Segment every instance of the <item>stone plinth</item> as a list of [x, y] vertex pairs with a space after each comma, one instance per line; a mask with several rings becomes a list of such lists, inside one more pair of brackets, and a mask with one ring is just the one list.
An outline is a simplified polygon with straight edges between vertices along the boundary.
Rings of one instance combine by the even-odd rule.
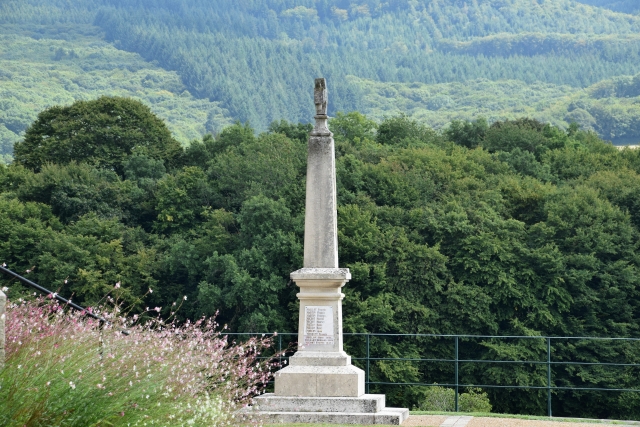
[[300, 302], [298, 350], [289, 360], [289, 365], [275, 374], [275, 392], [254, 398], [253, 405], [244, 412], [259, 415], [266, 423], [315, 423], [384, 425], [399, 425], [410, 415], [407, 408], [385, 408], [385, 396], [365, 394], [365, 372], [351, 364], [351, 358], [343, 350], [342, 315], [342, 301], [345, 295], [340, 291], [351, 277], [348, 269], [326, 268], [304, 268], [290, 274], [301, 290], [297, 295]]
[[282, 397], [271, 394], [265, 394], [254, 399], [253, 411], [259, 413], [264, 421], [270, 423], [316, 423], [382, 425], [400, 425], [409, 415], [409, 410], [401, 408], [385, 408], [385, 396], [365, 394], [357, 398], [301, 397]]
[[342, 301], [344, 297], [341, 289], [351, 277], [348, 269], [328, 268], [305, 268], [291, 273], [291, 277], [301, 290], [297, 295], [300, 302], [298, 350], [289, 360], [289, 366], [275, 373], [275, 396], [301, 397], [361, 397], [364, 393], [364, 372], [351, 364], [351, 358], [343, 350], [342, 317]]
[[6, 295], [0, 291], [0, 366], [4, 364], [5, 358], [5, 333], [6, 311]]

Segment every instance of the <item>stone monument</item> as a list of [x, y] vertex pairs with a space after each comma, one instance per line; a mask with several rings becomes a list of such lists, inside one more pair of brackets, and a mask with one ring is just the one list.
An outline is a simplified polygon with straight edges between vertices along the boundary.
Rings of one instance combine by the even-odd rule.
[[297, 295], [300, 303], [298, 341], [298, 351], [289, 359], [289, 365], [275, 374], [275, 392], [254, 398], [251, 412], [263, 415], [268, 422], [304, 423], [316, 422], [321, 423], [381, 424], [400, 425], [409, 414], [406, 408], [385, 408], [385, 396], [365, 394], [365, 372], [351, 364], [351, 358], [343, 351], [342, 313], [343, 287], [351, 278], [349, 269], [339, 268], [338, 257], [335, 151], [333, 135], [329, 130], [327, 113], [328, 95], [325, 79], [315, 79], [314, 103], [316, 107], [315, 126], [310, 135], [308, 145], [304, 249], [304, 268], [291, 273], [291, 278], [301, 290]]

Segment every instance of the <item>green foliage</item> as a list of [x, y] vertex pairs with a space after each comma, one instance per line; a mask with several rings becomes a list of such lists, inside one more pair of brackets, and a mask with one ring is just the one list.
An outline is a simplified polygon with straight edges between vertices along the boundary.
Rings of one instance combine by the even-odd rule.
[[[332, 131], [336, 140], [358, 141], [362, 141], [366, 139], [373, 140], [375, 136], [378, 126], [376, 122], [367, 118], [367, 117], [360, 113], [354, 111], [346, 114], [341, 112], [337, 113], [335, 118], [332, 118], [330, 122]], [[385, 132], [384, 128], [382, 132]]]
[[[640, 153], [633, 150], [618, 150], [597, 136], [624, 143], [639, 136], [639, 18], [564, 0], [539, 2], [520, 0], [459, 2], [303, 1], [162, 1], [93, 0], [74, 7], [63, 1], [10, 1], [0, 6], [4, 48], [0, 54], [0, 156], [10, 161], [11, 147], [43, 108], [97, 98], [99, 94], [136, 97], [154, 108], [181, 142], [193, 142], [170, 159], [141, 147], [122, 150], [113, 163], [96, 160], [94, 154], [65, 160], [43, 157], [40, 169], [30, 170], [17, 163], [0, 168], [0, 260], [82, 303], [91, 303], [118, 280], [135, 310], [142, 311], [138, 297], [152, 287], [151, 302], [169, 315], [173, 300], [188, 295], [181, 316], [193, 318], [214, 313], [234, 331], [296, 330], [297, 321], [296, 289], [288, 274], [301, 266], [304, 215], [305, 149], [313, 107], [309, 99], [310, 81], [321, 74], [331, 80], [330, 125], [336, 136], [341, 264], [353, 270], [344, 305], [344, 329], [353, 332], [638, 336]], [[603, 418], [634, 417], [633, 397], [560, 390], [554, 414]], [[452, 372], [441, 364], [378, 360], [370, 365], [373, 382], [450, 383]], [[616, 371], [586, 366], [553, 368], [555, 384], [570, 387], [578, 382], [613, 388], [638, 388], [636, 369]], [[541, 365], [468, 367], [460, 370], [469, 383], [545, 385], [546, 372]], [[477, 359], [542, 360], [546, 350], [539, 342], [462, 340], [464, 354]], [[380, 357], [451, 358], [451, 346], [432, 338], [376, 338], [369, 349]], [[556, 360], [639, 362], [635, 346], [558, 343], [553, 346]], [[547, 401], [544, 391], [490, 389], [487, 394], [495, 411], [543, 413]], [[422, 398], [421, 389], [372, 387], [374, 392], [385, 392], [393, 405], [416, 406]], [[354, 339], [346, 344], [353, 355], [364, 345]], [[116, 46], [142, 55], [128, 54], [100, 40], [101, 33]], [[614, 9], [615, 3], [602, 0], [597, 3]]]
[[445, 133], [448, 139], [459, 145], [469, 148], [477, 148], [484, 140], [489, 127], [485, 118], [481, 118], [473, 122], [455, 120], [451, 122], [450, 126], [446, 129]]
[[[92, 100], [104, 95], [134, 98], [147, 104], [154, 113], [163, 119], [177, 140], [184, 144], [209, 132], [219, 132], [226, 125], [232, 122], [218, 104], [207, 100], [197, 100], [188, 92], [177, 74], [169, 72], [143, 60], [137, 55], [118, 50], [100, 39], [100, 30], [93, 26], [81, 24], [66, 26], [59, 23], [54, 26], [31, 25], [17, 26], [4, 26], [0, 36], [0, 43], [4, 48], [0, 53], [0, 138], [0, 161], [8, 163], [12, 160], [13, 144], [23, 138], [26, 129], [43, 109], [57, 105], [68, 106], [79, 100]], [[52, 61], [53, 54], [60, 49], [75, 53], [76, 57], [72, 58], [67, 55], [60, 61]], [[49, 17], [54, 12], [50, 9], [37, 12]]]
[[[617, 75], [632, 75], [640, 71], [636, 60], [640, 43], [636, 34], [640, 25], [638, 18], [588, 6], [568, 0], [532, 4], [524, 0], [511, 0], [498, 4], [489, 0], [466, 3], [464, 8], [445, 2], [384, 2], [373, 0], [358, 4], [337, 0], [317, 2], [307, 1], [294, 5], [282, 1], [265, 3], [258, 0], [240, 3], [227, 0], [213, 4], [199, 0], [189, 0], [177, 6], [169, 2], [140, 1], [134, 5], [120, 0], [105, 0], [94, 22], [105, 30], [107, 39], [179, 73], [192, 94], [220, 101], [233, 117], [265, 129], [275, 120], [308, 121], [312, 114], [312, 104], [300, 102], [307, 94], [309, 82], [321, 72], [332, 80], [332, 112], [358, 110], [373, 115], [379, 107], [367, 99], [368, 88], [357, 82], [360, 78], [379, 84], [391, 99], [395, 84], [435, 84], [459, 82], [471, 88], [478, 79], [503, 82], [508, 77], [532, 88], [527, 94], [528, 99], [549, 93], [549, 85], [559, 86], [556, 91], [568, 91], [565, 85], [580, 88]], [[449, 96], [425, 96], [422, 92], [414, 100], [420, 102], [422, 110], [433, 111], [449, 108], [457, 99]], [[386, 105], [382, 115], [408, 110], [398, 104]], [[483, 96], [495, 99], [496, 92], [485, 90]], [[440, 119], [445, 123], [453, 119], [474, 117], [449, 117]], [[498, 106], [488, 104], [485, 108], [493, 113]], [[579, 73], [566, 73], [566, 69], [578, 69]], [[565, 118], [553, 112], [555, 121]], [[264, 82], [279, 82], [270, 86]]]
[[[117, 0], [92, 0], [76, 5], [38, 0], [25, 4], [12, 0], [0, 6], [6, 50], [1, 53], [0, 89], [8, 86], [9, 105], [0, 105], [0, 156], [10, 162], [11, 146], [40, 109], [103, 95], [134, 96], [151, 105], [183, 144], [200, 137], [207, 132], [218, 132], [234, 118], [263, 130], [282, 119], [308, 123], [313, 113], [311, 102], [305, 102], [311, 80], [321, 74], [331, 78], [331, 112], [360, 110], [376, 120], [404, 113], [437, 129], [453, 120], [474, 120], [483, 115], [489, 123], [526, 115], [564, 127], [574, 122], [620, 144], [638, 141], [640, 130], [635, 92], [619, 91], [619, 95], [596, 99], [581, 89], [612, 79], [631, 80], [638, 72], [640, 18], [600, 8], [632, 13], [638, 9], [627, 1], [584, 0], [597, 8], [569, 0], [531, 4], [524, 0], [509, 0], [500, 4], [487, 0], [468, 3], [465, 7], [436, 1], [412, 3], [372, 0], [356, 5], [340, 0], [304, 1], [300, 4], [254, 0], [248, 2], [188, 0], [179, 4], [144, 0], [134, 3]], [[146, 59], [118, 50], [98, 39], [103, 36], [118, 48], [138, 53]]]
[[[525, 115], [539, 121], [569, 129], [573, 122], [582, 129], [596, 132], [604, 139], [611, 140], [616, 144], [635, 144], [638, 140], [640, 125], [638, 121], [640, 93], [635, 89], [639, 78], [635, 76], [625, 76], [601, 81], [583, 90], [567, 86], [548, 84], [530, 84], [520, 81], [503, 81], [476, 80], [466, 83], [425, 84], [415, 83], [384, 83], [349, 76], [348, 80], [359, 87], [370, 117], [381, 120], [390, 114], [406, 114], [411, 118], [440, 129], [448, 125], [455, 127], [465, 122], [475, 122], [484, 118], [490, 123], [501, 121], [515, 120]], [[461, 139], [468, 130], [451, 128], [460, 135], [448, 134], [454, 140]], [[448, 100], [435, 107], [430, 106], [432, 100]]]
[[636, 1], [632, 0], [579, 0], [581, 3], [608, 8], [615, 11], [631, 13], [636, 13], [640, 10], [640, 6]]
[[491, 412], [492, 406], [486, 392], [479, 388], [469, 388], [466, 393], [461, 393], [459, 397], [459, 407], [462, 412], [476, 412], [487, 413]]
[[152, 113], [148, 107], [138, 101], [125, 98], [109, 97], [101, 97], [94, 101], [78, 101], [68, 107], [52, 107], [39, 114], [37, 119], [26, 131], [24, 140], [17, 143], [14, 148], [14, 156], [17, 163], [39, 172], [46, 163], [65, 164], [72, 162], [85, 162], [101, 168], [114, 170], [121, 176], [124, 172], [124, 162], [136, 149], [153, 159], [161, 160], [167, 165], [173, 165], [181, 151], [180, 145], [171, 135], [165, 124]]
[[424, 394], [425, 394], [424, 398], [420, 403], [417, 410], [426, 411], [450, 412], [455, 410], [455, 391], [454, 389], [436, 386], [426, 388]]
[[299, 141], [302, 143], [306, 143], [309, 135], [313, 128], [313, 124], [306, 124], [300, 123], [296, 124], [290, 123], [283, 119], [279, 121], [272, 122], [269, 128], [269, 132], [274, 133], [280, 133], [285, 135], [290, 139]]
[[433, 130], [418, 122], [403, 115], [385, 119], [378, 127], [376, 135], [376, 142], [385, 145], [397, 145], [408, 146], [423, 143], [432, 142], [437, 137]]
[[[565, 130], [530, 119], [505, 120], [494, 123], [458, 121], [438, 132], [407, 116], [390, 117], [378, 124], [358, 112], [331, 118], [330, 125], [336, 135], [340, 263], [353, 271], [344, 302], [344, 330], [351, 332], [427, 333], [581, 336], [636, 336], [640, 330], [638, 311], [640, 279], [638, 198], [640, 194], [640, 154], [634, 150], [618, 150], [591, 133], [574, 128]], [[180, 316], [193, 318], [218, 313], [218, 320], [235, 331], [294, 331], [297, 323], [296, 288], [288, 274], [302, 266], [306, 145], [303, 141], [310, 125], [278, 121], [270, 131], [256, 135], [248, 124], [235, 123], [215, 136], [209, 134], [182, 151], [172, 168], [138, 148], [122, 158], [122, 174], [93, 163], [48, 164], [34, 172], [16, 163], [0, 167], [0, 259], [16, 271], [32, 270], [27, 276], [83, 303], [92, 304], [116, 282], [121, 282], [124, 297], [139, 311], [144, 309], [139, 299], [151, 287], [148, 304], [169, 315], [173, 300], [188, 296]], [[468, 365], [461, 367], [461, 377], [474, 384], [546, 384], [546, 371], [543, 365]], [[452, 372], [442, 364], [380, 361], [371, 362], [370, 371], [373, 382], [450, 382]], [[543, 341], [505, 342], [481, 339], [461, 341], [461, 351], [473, 359], [540, 360], [547, 354]], [[451, 345], [428, 338], [375, 338], [371, 339], [370, 350], [377, 357], [450, 358]], [[626, 417], [633, 413], [617, 396], [564, 393], [553, 413], [594, 417]], [[622, 345], [558, 344], [554, 344], [554, 359], [563, 360], [639, 362], [636, 350]], [[495, 412], [543, 413], [547, 405], [545, 392], [493, 389], [486, 392]], [[587, 365], [554, 370], [555, 384], [570, 386], [580, 377], [604, 387], [637, 388], [637, 374], [601, 372]], [[393, 404], [413, 407], [423, 400], [422, 389], [375, 386], [373, 392], [384, 392]], [[363, 351], [362, 342], [353, 339], [346, 344], [351, 355]], [[13, 285], [9, 295], [25, 295]], [[469, 395], [472, 401], [487, 399]]]
[[[451, 388], [447, 388], [439, 386], [433, 386], [424, 389], [424, 397], [417, 409], [423, 411], [452, 412], [455, 410], [455, 390]], [[471, 388], [466, 392], [460, 393], [459, 398], [459, 410], [462, 412], [480, 412], [487, 413], [491, 412], [492, 407], [486, 392], [479, 388]]]

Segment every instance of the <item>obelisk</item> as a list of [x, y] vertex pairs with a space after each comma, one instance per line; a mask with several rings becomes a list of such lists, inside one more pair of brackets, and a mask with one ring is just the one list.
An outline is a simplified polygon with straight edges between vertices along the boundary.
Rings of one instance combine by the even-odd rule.
[[364, 394], [364, 372], [351, 364], [351, 359], [343, 350], [342, 315], [342, 301], [345, 295], [340, 291], [351, 277], [348, 269], [338, 267], [337, 210], [335, 158], [335, 146], [332, 133], [328, 130], [327, 121], [328, 92], [325, 79], [315, 79], [314, 101], [316, 109], [315, 126], [309, 137], [308, 151], [305, 214], [304, 259], [303, 268], [291, 273], [291, 278], [301, 290], [297, 295], [300, 302], [298, 341], [298, 351], [290, 360], [289, 366], [277, 372], [275, 382], [275, 394], [279, 396], [295, 396], [358, 397]]
[[325, 78], [315, 79], [314, 100], [316, 109], [315, 126], [309, 136], [306, 191], [304, 248], [303, 268], [292, 273], [291, 278], [301, 290], [297, 295], [300, 304], [299, 311], [298, 351], [289, 359], [289, 365], [275, 373], [275, 392], [256, 397], [249, 411], [262, 415], [268, 422], [305, 423], [315, 422], [359, 424], [400, 424], [408, 415], [408, 410], [403, 408], [385, 408], [385, 395], [365, 394], [365, 373], [351, 364], [351, 358], [343, 351], [342, 313], [343, 287], [351, 278], [348, 268], [339, 268], [338, 257], [337, 207], [334, 135], [329, 131], [327, 114], [328, 94]]

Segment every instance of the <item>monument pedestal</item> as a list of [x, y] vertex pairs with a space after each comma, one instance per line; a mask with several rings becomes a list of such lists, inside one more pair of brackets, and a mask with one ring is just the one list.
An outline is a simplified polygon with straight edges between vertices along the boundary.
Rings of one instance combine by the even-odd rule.
[[348, 269], [332, 268], [304, 268], [290, 274], [292, 279], [301, 290], [297, 295], [300, 302], [299, 320], [298, 351], [289, 359], [289, 365], [275, 374], [275, 396], [314, 397], [358, 397], [364, 395], [364, 372], [351, 364], [351, 358], [343, 350], [342, 319], [342, 301], [344, 297], [341, 289], [351, 277]]
[[298, 296], [300, 302], [299, 349], [289, 360], [289, 365], [275, 374], [275, 392], [254, 398], [250, 411], [270, 423], [323, 423], [400, 425], [410, 414], [407, 408], [385, 408], [385, 396], [365, 394], [365, 372], [351, 364], [351, 358], [343, 350], [342, 317], [342, 288], [350, 278], [349, 269], [304, 268], [291, 274], [292, 278], [300, 288]]

